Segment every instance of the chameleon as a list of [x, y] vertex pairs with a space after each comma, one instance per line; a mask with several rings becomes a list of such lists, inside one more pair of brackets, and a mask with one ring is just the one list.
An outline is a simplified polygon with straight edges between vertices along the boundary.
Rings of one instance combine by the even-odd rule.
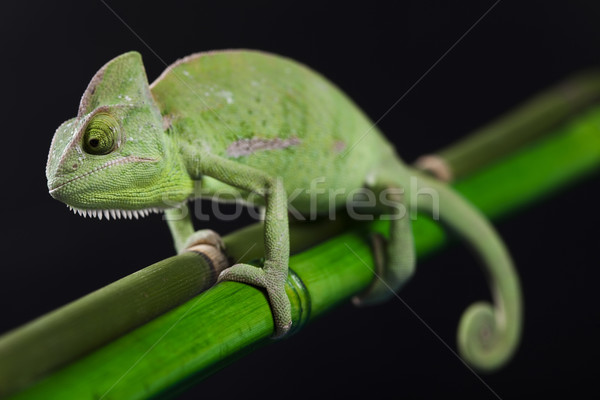
[[[479, 302], [470, 306], [462, 316], [457, 333], [458, 350], [465, 361], [482, 371], [493, 370], [508, 362], [518, 345], [522, 328], [522, 304], [519, 284], [511, 256], [496, 231], [481, 213], [443, 181], [403, 162], [390, 142], [354, 101], [325, 77], [301, 63], [286, 57], [255, 50], [232, 49], [197, 53], [180, 59], [166, 68], [154, 82], [149, 84], [140, 53], [134, 51], [123, 54], [106, 63], [92, 78], [80, 100], [77, 115], [59, 126], [52, 139], [46, 169], [49, 194], [79, 214], [103, 218], [138, 218], [157, 211], [164, 212], [178, 254], [199, 243], [223, 246], [217, 233], [207, 229], [194, 231], [187, 200], [210, 197], [228, 191], [263, 209], [265, 255], [262, 267], [238, 262], [222, 271], [217, 281], [236, 281], [265, 289], [274, 320], [274, 339], [287, 335], [292, 323], [290, 303], [284, 288], [288, 273], [289, 248], [289, 211], [292, 207], [302, 215], [329, 210], [349, 203], [345, 196], [310, 196], [315, 180], [321, 189], [332, 191], [367, 190], [383, 199], [373, 206], [374, 210], [390, 216], [389, 236], [374, 247], [377, 275], [367, 290], [353, 298], [360, 305], [377, 304], [391, 298], [415, 272], [415, 247], [408, 210], [439, 214], [439, 220], [455, 232], [476, 252], [485, 265], [492, 288], [493, 302]], [[432, 191], [436, 196], [413, 196], [419, 191]]]

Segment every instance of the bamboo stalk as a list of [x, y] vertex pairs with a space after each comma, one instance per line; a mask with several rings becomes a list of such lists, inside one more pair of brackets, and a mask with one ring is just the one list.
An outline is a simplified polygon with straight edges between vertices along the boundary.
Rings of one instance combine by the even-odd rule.
[[[25, 387], [49, 372], [73, 360], [147, 322], [209, 288], [215, 283], [218, 275], [226, 264], [214, 262], [216, 250], [212, 246], [200, 245], [198, 251], [192, 251], [160, 261], [70, 303], [0, 337], [0, 396]], [[343, 230], [345, 220], [321, 222], [313, 226], [311, 232], [307, 234], [309, 227], [293, 223], [290, 230], [292, 241], [291, 252], [297, 252], [322, 241]], [[253, 239], [262, 235], [262, 227], [257, 224], [240, 230], [224, 240], [231, 254], [241, 261], [250, 261], [261, 257], [264, 252], [262, 241], [249, 249], [241, 246]]]
[[[224, 282], [62, 369], [15, 397], [19, 399], [53, 398], [70, 399], [138, 399], [163, 395], [197, 381], [248, 350], [267, 343], [273, 327], [269, 306], [262, 292], [252, 287], [232, 282]], [[600, 136], [597, 128], [600, 124], [600, 105], [578, 116], [565, 126], [494, 164], [470, 175], [454, 186], [489, 217], [498, 218], [543, 198], [598, 170], [600, 166]], [[366, 236], [369, 231], [386, 231], [386, 222], [378, 221], [369, 226], [350, 230], [326, 242], [291, 257], [290, 266], [296, 279], [287, 287], [293, 306], [295, 325], [302, 325], [310, 311], [310, 319], [316, 318], [365, 288], [372, 279], [372, 260]], [[413, 224], [417, 250], [420, 258], [441, 248], [447, 239], [445, 232], [430, 219], [419, 217]], [[243, 243], [234, 237], [227, 238], [237, 244], [237, 256], [250, 245], [249, 239], [261, 243], [260, 239], [246, 235]]]
[[205, 259], [196, 253], [189, 252], [182, 256], [169, 258], [137, 272], [61, 308], [45, 315], [22, 327], [4, 335], [0, 341], [0, 394], [5, 393], [9, 388], [23, 386], [55, 368], [82, 355], [130, 330], [132, 326], [138, 326], [169, 309], [185, 301], [214, 284], [217, 275], [205, 263]]

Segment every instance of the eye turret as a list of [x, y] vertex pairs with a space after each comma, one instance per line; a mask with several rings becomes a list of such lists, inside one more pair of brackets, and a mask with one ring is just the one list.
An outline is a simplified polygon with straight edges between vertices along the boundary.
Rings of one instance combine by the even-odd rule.
[[82, 147], [85, 152], [92, 155], [105, 155], [111, 153], [116, 147], [119, 130], [119, 125], [113, 116], [107, 113], [98, 113], [90, 120], [85, 129], [83, 136]]

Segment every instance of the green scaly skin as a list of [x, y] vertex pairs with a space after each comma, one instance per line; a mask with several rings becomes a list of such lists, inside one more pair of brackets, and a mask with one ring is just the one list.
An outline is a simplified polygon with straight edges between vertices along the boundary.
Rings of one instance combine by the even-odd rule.
[[[235, 189], [245, 200], [265, 208], [265, 262], [262, 268], [244, 264], [234, 265], [221, 273], [220, 279], [243, 282], [265, 288], [272, 308], [277, 336], [284, 336], [292, 324], [289, 301], [284, 291], [289, 259], [288, 205], [305, 215], [328, 212], [331, 206], [342, 207], [347, 196], [314, 196], [314, 190], [329, 190], [347, 194], [355, 189], [366, 187], [379, 194], [389, 189], [404, 189], [389, 196], [377, 209], [392, 214], [415, 208], [432, 211], [435, 207], [429, 196], [411, 196], [411, 179], [416, 179], [418, 191], [434, 190], [440, 197], [440, 217], [471, 244], [485, 262], [494, 290], [494, 305], [480, 304], [468, 309], [459, 327], [459, 347], [465, 360], [481, 370], [491, 370], [502, 365], [510, 358], [519, 341], [522, 315], [519, 286], [511, 260], [502, 242], [486, 220], [448, 187], [404, 165], [391, 145], [354, 103], [341, 91], [319, 74], [294, 61], [278, 56], [255, 51], [234, 50], [194, 54], [174, 63], [152, 84], [148, 85], [140, 54], [133, 52], [124, 54], [107, 63], [93, 78], [82, 98], [77, 117], [66, 122], [57, 129], [51, 147], [46, 171], [50, 194], [80, 213], [103, 217], [138, 217], [151, 211], [166, 210], [176, 249], [180, 252], [197, 243], [210, 243], [219, 246], [219, 238], [211, 231], [194, 231], [185, 203], [189, 198], [208, 197]], [[391, 219], [388, 245], [377, 255], [379, 275], [368, 290], [354, 300], [361, 304], [378, 303], [391, 297], [413, 274], [415, 256], [409, 217]]]

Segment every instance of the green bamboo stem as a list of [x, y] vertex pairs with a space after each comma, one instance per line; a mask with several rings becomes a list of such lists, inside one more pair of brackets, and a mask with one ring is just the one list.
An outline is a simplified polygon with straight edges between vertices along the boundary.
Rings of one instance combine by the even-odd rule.
[[[30, 384], [55, 369], [122, 335], [195, 296], [213, 285], [221, 269], [196, 252], [187, 253], [165, 259], [89, 294], [39, 318], [0, 337], [0, 397]], [[342, 231], [345, 225], [345, 220], [323, 221], [311, 226], [292, 224], [290, 234], [292, 241], [291, 252], [297, 252], [320, 242]], [[262, 241], [249, 248], [244, 246], [253, 239], [262, 236], [261, 226], [257, 224], [240, 230], [236, 234], [225, 239], [230, 254], [240, 261], [249, 261], [261, 257], [264, 252]]]
[[[455, 143], [435, 153], [439, 159], [433, 161], [441, 162], [447, 165], [448, 180], [458, 180], [467, 176], [470, 172], [478, 170], [491, 163], [534, 141], [566, 121], [572, 116], [593, 104], [600, 98], [600, 71], [591, 70], [574, 75], [566, 79], [558, 84], [528, 100], [524, 103]], [[424, 163], [426, 158], [417, 159], [417, 165]]]
[[205, 259], [197, 253], [189, 252], [182, 256], [169, 258], [137, 272], [65, 306], [41, 317], [22, 327], [4, 335], [0, 341], [0, 394], [5, 393], [11, 388], [16, 388], [26, 385], [51, 370], [88, 352], [161, 314], [166, 310], [180, 304], [214, 284], [216, 277], [214, 272], [205, 264]]
[[[180, 389], [209, 374], [249, 349], [267, 343], [273, 327], [269, 306], [262, 292], [252, 287], [232, 282], [224, 282], [62, 369], [15, 397], [21, 399], [55, 398], [68, 399], [139, 399], [163, 395]], [[573, 119], [570, 123], [527, 147], [478, 172], [474, 172], [454, 186], [489, 217], [497, 218], [519, 209], [571, 184], [600, 168], [600, 106], [596, 106]], [[310, 296], [310, 319], [314, 319], [364, 289], [372, 279], [372, 260], [366, 235], [369, 230], [386, 231], [386, 223], [378, 220], [367, 229], [352, 229], [326, 242], [291, 257], [290, 266], [302, 283], [289, 284], [288, 293], [292, 300], [296, 326], [306, 321], [308, 312], [307, 296]], [[431, 220], [421, 216], [413, 224], [417, 251], [420, 258], [441, 248], [447, 239], [445, 232]], [[261, 243], [260, 237], [245, 236], [243, 244], [231, 237], [229, 241], [237, 243], [238, 255], [254, 242]]]

